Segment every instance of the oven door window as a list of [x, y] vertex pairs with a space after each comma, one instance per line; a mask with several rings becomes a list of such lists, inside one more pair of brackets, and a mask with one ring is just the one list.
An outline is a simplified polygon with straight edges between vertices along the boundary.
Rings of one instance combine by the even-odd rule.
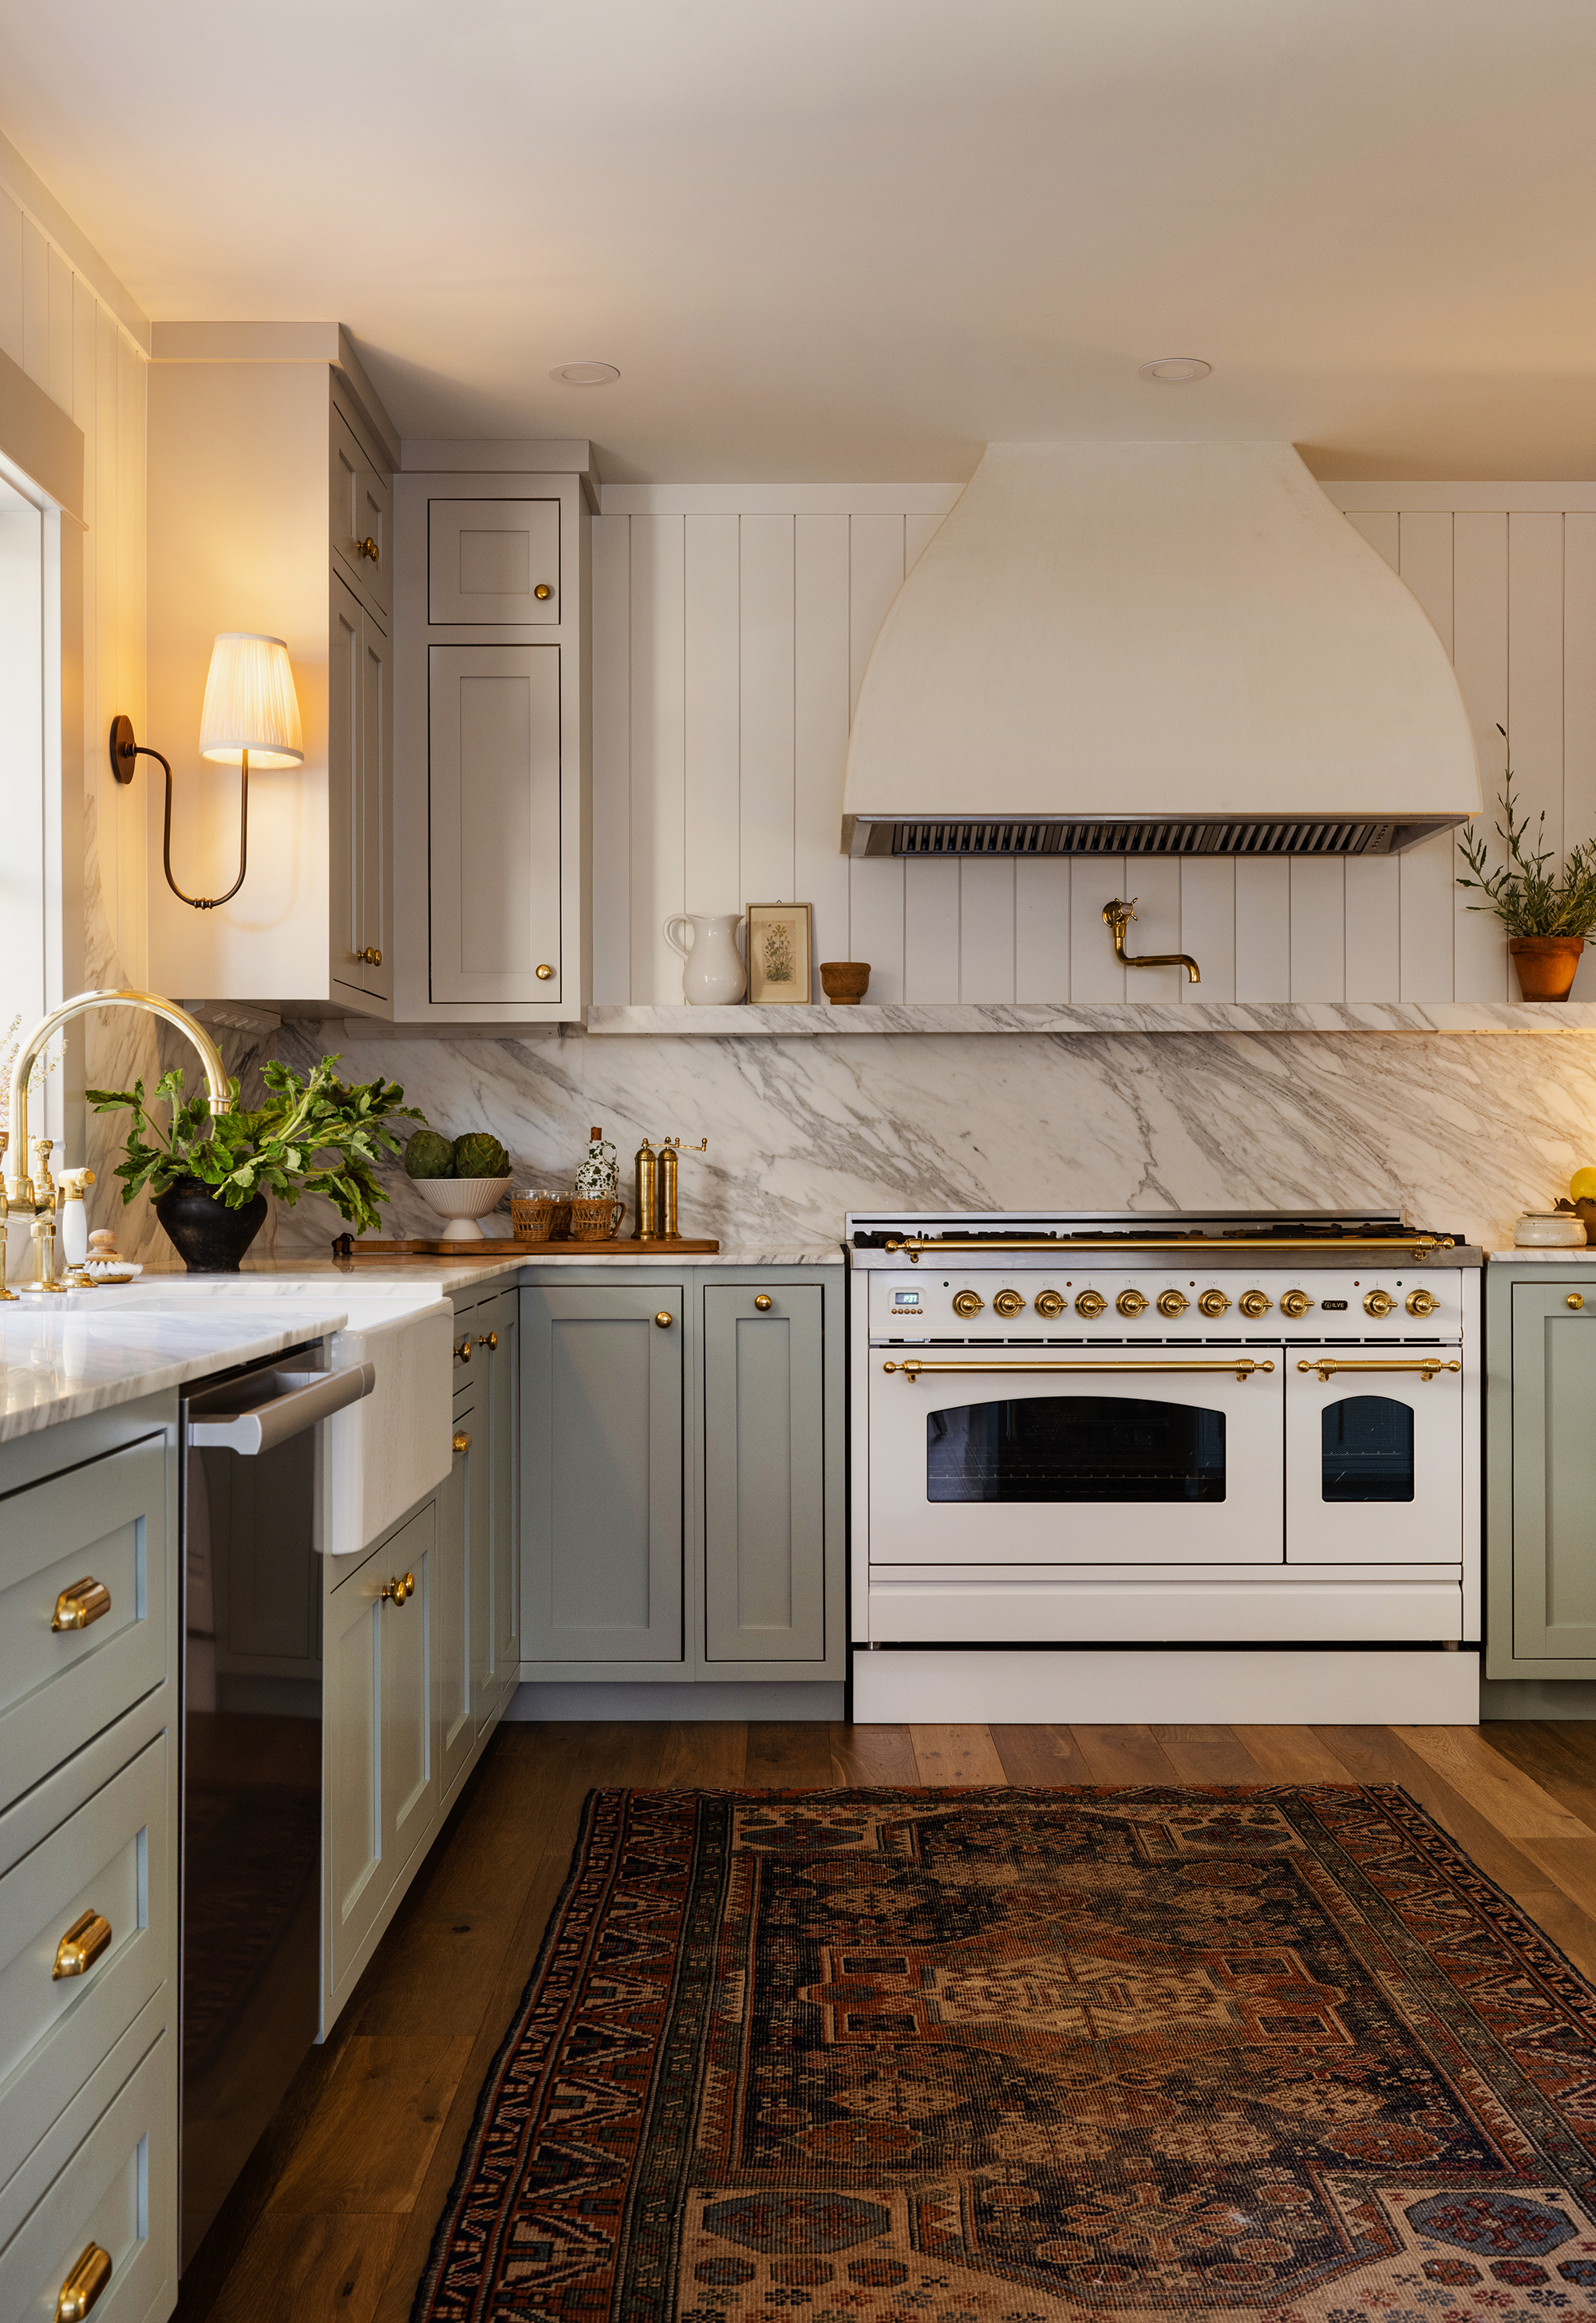
[[1390, 1397], [1366, 1394], [1345, 1397], [1325, 1406], [1321, 1416], [1321, 1498], [1330, 1503], [1411, 1502], [1415, 1495], [1415, 1417], [1412, 1406]]
[[933, 1410], [926, 1416], [926, 1498], [931, 1502], [1219, 1502], [1225, 1499], [1225, 1415], [1220, 1410], [1150, 1399], [1071, 1394], [988, 1400]]

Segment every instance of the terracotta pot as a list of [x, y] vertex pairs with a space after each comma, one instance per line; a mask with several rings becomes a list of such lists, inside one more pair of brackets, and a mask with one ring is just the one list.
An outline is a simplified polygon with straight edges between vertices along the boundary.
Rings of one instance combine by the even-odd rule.
[[1574, 937], [1509, 938], [1509, 949], [1514, 961], [1521, 996], [1525, 1001], [1566, 1002], [1584, 949], [1584, 939]]
[[834, 1005], [858, 1005], [867, 988], [871, 970], [869, 963], [851, 961], [833, 961], [820, 964], [820, 977], [822, 989], [828, 1000]]
[[228, 1208], [213, 1189], [196, 1179], [181, 1179], [154, 1202], [157, 1217], [191, 1272], [239, 1272], [242, 1257], [265, 1221], [269, 1208], [265, 1195], [258, 1194], [241, 1208]]

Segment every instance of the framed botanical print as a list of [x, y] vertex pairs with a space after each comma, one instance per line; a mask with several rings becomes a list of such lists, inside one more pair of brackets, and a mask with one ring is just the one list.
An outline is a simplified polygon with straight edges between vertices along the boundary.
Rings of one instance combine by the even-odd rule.
[[748, 997], [750, 1005], [807, 1005], [812, 999], [812, 906], [806, 903], [749, 904], [745, 913], [748, 983]]

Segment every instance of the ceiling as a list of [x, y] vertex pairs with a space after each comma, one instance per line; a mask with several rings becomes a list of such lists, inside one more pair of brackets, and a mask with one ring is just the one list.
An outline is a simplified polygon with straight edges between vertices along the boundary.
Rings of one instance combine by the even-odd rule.
[[[1588, 0], [280, 0], [268, 12], [195, 0], [0, 0], [0, 124], [154, 319], [335, 318], [348, 325], [403, 435], [590, 435], [610, 480], [898, 481], [965, 478], [986, 441], [1103, 436], [1289, 437], [1320, 475], [1569, 480], [1596, 474], [1596, 10]], [[1137, 363], [1170, 353], [1204, 356], [1214, 374], [1196, 387], [1151, 386]], [[619, 364], [620, 382], [587, 390], [551, 384], [551, 366], [582, 357]]]

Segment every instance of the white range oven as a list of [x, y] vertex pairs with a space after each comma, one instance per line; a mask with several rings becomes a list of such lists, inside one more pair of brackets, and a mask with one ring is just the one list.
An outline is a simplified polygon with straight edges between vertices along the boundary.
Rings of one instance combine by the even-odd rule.
[[1392, 1217], [852, 1217], [849, 1220], [854, 1639], [859, 1645], [1456, 1644], [1478, 1638], [1478, 1252]]

